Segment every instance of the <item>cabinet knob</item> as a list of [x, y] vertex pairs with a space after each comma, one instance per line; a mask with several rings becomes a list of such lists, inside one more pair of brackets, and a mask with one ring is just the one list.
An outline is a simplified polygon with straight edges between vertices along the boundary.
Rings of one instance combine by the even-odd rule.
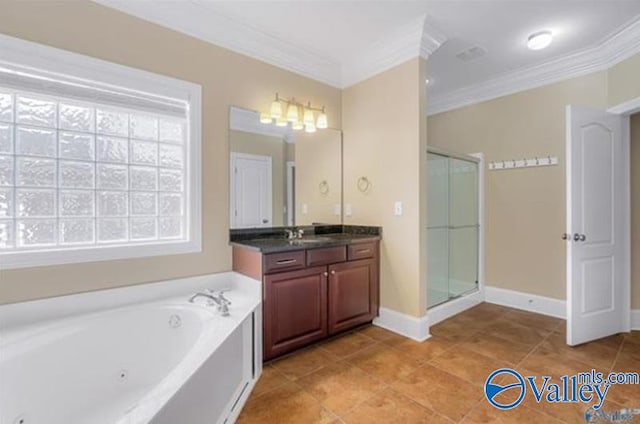
[[326, 278], [328, 276], [328, 272], [325, 271], [323, 274]]
[[335, 270], [332, 270], [331, 273], [333, 275], [335, 275], [336, 271], [335, 273]]

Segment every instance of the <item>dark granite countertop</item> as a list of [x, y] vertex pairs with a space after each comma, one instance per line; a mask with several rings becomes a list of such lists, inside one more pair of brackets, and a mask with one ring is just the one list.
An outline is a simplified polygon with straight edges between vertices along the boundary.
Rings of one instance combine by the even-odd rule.
[[[347, 226], [333, 226], [295, 227], [284, 227], [267, 230], [257, 230], [253, 233], [249, 230], [231, 230], [231, 245], [246, 248], [264, 253], [273, 253], [297, 250], [329, 247], [344, 246], [355, 243], [381, 239], [381, 227]], [[302, 239], [289, 240], [284, 236], [287, 229], [295, 230], [300, 229], [306, 230]]]

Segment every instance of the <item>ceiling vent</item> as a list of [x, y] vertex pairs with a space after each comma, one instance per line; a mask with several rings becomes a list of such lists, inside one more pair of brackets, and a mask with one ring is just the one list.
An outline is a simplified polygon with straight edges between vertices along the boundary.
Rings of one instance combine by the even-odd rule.
[[456, 57], [464, 62], [468, 62], [479, 58], [485, 55], [487, 51], [483, 48], [478, 46], [474, 46], [457, 54], [456, 53]]

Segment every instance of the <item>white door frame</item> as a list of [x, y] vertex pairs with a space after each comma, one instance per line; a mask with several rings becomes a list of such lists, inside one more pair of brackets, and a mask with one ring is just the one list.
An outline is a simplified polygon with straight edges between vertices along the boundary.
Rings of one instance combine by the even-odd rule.
[[236, 225], [235, 206], [236, 202], [235, 190], [236, 174], [234, 170], [235, 166], [235, 161], [240, 158], [257, 160], [261, 161], [268, 162], [269, 166], [267, 190], [267, 207], [269, 215], [269, 220], [270, 226], [273, 226], [273, 204], [272, 206], [273, 198], [272, 187], [273, 183], [272, 166], [272, 159], [270, 156], [266, 156], [234, 152], [230, 152], [230, 186], [229, 184], [230, 192], [229, 212], [230, 214], [230, 228], [237, 228]]
[[[623, 175], [625, 187], [624, 188], [624, 204], [623, 211], [624, 215], [623, 219], [625, 230], [623, 243], [624, 249], [623, 280], [626, 284], [625, 291], [628, 295], [629, 300], [631, 297], [631, 198], [631, 191], [630, 160], [626, 160], [624, 163]], [[607, 109], [607, 112], [623, 116], [623, 157], [630, 158], [630, 116], [636, 113], [640, 112], [640, 96]], [[630, 302], [629, 303], [629, 312], [626, 325], [628, 331], [632, 329], [632, 312]], [[637, 323], [634, 329], [640, 330]]]
[[296, 225], [294, 223], [293, 216], [295, 212], [294, 197], [294, 178], [293, 169], [295, 166], [295, 161], [286, 161], [286, 185], [287, 191], [286, 196], [287, 218], [287, 225], [290, 226]]

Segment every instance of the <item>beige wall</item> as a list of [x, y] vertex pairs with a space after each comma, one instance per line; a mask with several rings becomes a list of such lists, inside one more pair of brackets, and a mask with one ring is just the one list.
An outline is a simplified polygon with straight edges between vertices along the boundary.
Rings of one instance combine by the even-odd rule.
[[284, 212], [284, 207], [286, 204], [286, 171], [285, 166], [286, 142], [281, 138], [262, 134], [250, 133], [242, 131], [230, 130], [229, 141], [230, 139], [230, 148], [232, 152], [271, 157], [272, 161], [272, 226], [280, 226], [284, 225], [286, 216]]
[[[359, 224], [378, 225], [383, 227], [383, 239], [381, 247], [381, 306], [415, 316], [423, 316], [426, 309], [426, 263], [424, 259], [426, 242], [426, 201], [424, 197], [426, 158], [426, 121], [423, 107], [426, 103], [424, 98], [425, 60], [414, 59], [344, 90], [343, 95], [344, 167], [344, 202], [352, 206], [353, 215], [345, 218], [345, 224]], [[373, 184], [369, 191], [363, 194], [357, 188], [357, 179], [365, 175]], [[394, 216], [394, 201], [403, 201], [404, 211], [403, 216]]]
[[428, 117], [428, 144], [464, 153], [484, 152], [486, 161], [517, 159], [547, 155], [558, 156], [559, 166], [506, 171], [487, 171], [485, 179], [485, 215], [486, 281], [488, 285], [560, 299], [565, 299], [565, 243], [559, 238], [565, 229], [565, 106], [569, 104], [605, 108], [607, 104], [607, 72], [599, 72], [590, 75], [504, 97]]
[[631, 255], [632, 302], [632, 309], [640, 309], [640, 113], [631, 116], [631, 218], [632, 236]]
[[[316, 223], [341, 224], [341, 214], [335, 215], [335, 205], [340, 206], [342, 201], [342, 172], [341, 155], [342, 144], [340, 131], [332, 129], [326, 129], [311, 133], [300, 132], [295, 134], [295, 181], [296, 225], [309, 225]], [[321, 193], [319, 186], [322, 181], [327, 181], [328, 190], [326, 194]], [[307, 214], [303, 213], [303, 204], [307, 204]]]
[[619, 63], [608, 70], [608, 106], [614, 106], [626, 101], [640, 97], [640, 54], [637, 54], [624, 61]]
[[341, 127], [341, 94], [339, 90], [241, 55], [88, 1], [4, 1], [0, 9], [0, 33], [5, 34], [157, 73], [202, 84], [203, 106], [203, 192], [203, 249], [202, 253], [160, 257], [0, 271], [0, 304], [84, 291], [225, 271], [231, 269], [231, 251], [228, 245], [229, 211], [228, 118], [229, 105], [234, 105], [256, 110], [264, 110], [275, 92], [325, 105], [331, 126]]

